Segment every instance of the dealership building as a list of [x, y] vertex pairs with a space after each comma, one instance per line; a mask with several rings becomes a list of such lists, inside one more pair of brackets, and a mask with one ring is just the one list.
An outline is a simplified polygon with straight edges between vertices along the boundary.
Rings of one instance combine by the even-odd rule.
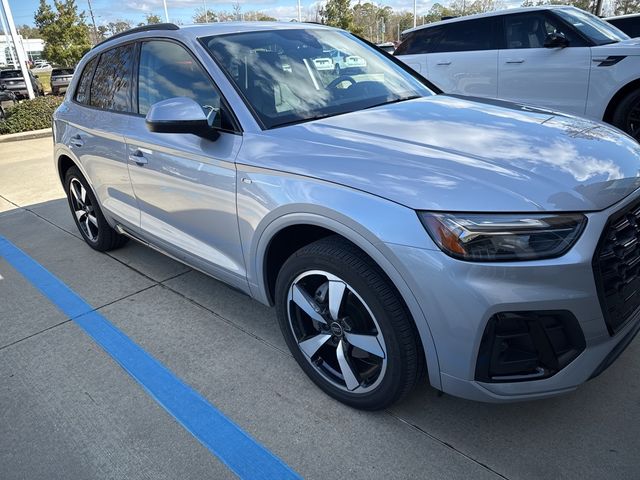
[[[26, 39], [19, 35], [19, 40], [24, 48], [27, 58], [33, 62], [42, 58], [42, 54], [44, 47], [44, 41], [41, 39]], [[18, 57], [13, 49], [13, 57], [12, 57], [11, 52], [12, 46], [11, 37], [7, 35], [0, 35], [0, 66], [12, 64], [12, 58], [16, 58]]]

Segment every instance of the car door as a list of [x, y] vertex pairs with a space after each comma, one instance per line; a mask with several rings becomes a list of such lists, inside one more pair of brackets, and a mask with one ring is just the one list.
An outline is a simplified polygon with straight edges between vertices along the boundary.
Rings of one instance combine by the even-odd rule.
[[78, 107], [68, 110], [59, 110], [60, 118], [65, 121], [64, 142], [79, 160], [105, 213], [119, 223], [132, 227], [139, 223], [139, 211], [129, 177], [124, 136], [132, 109], [131, 95], [132, 91], [134, 56], [134, 44], [126, 44], [106, 51], [88, 62], [85, 67], [73, 98], [74, 104]]
[[145, 115], [154, 103], [174, 97], [188, 97], [199, 103], [207, 113], [214, 112], [219, 120], [230, 114], [213, 82], [202, 66], [185, 47], [173, 41], [150, 40], [140, 43], [137, 89], [138, 115], [131, 118], [126, 138], [130, 175], [140, 209], [140, 233], [144, 238], [172, 255], [233, 285], [246, 289], [246, 279], [236, 213], [236, 171], [234, 162], [242, 142], [242, 137], [237, 131], [223, 130], [215, 141], [190, 134], [158, 133], [149, 131], [145, 123]]
[[426, 60], [426, 77], [445, 92], [465, 95], [496, 98], [498, 88], [497, 84], [498, 76], [497, 66], [498, 50], [496, 27], [496, 17], [491, 16], [472, 20], [462, 20], [440, 25], [441, 33], [439, 38], [434, 41], [432, 47], [432, 53], [428, 54]]
[[[584, 114], [586, 106], [591, 62], [591, 51], [585, 40], [557, 17], [546, 11], [534, 11], [504, 16], [505, 48], [499, 51], [499, 63], [498, 96], [503, 99], [535, 105], [575, 114]], [[568, 48], [544, 48], [545, 36], [554, 32], [563, 33], [569, 42]]]

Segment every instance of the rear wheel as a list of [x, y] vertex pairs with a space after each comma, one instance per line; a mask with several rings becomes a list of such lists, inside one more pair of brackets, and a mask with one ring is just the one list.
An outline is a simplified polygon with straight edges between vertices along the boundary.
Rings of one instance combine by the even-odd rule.
[[70, 208], [77, 227], [87, 244], [98, 251], [108, 251], [120, 247], [126, 243], [127, 237], [119, 234], [109, 225], [102, 213], [96, 198], [86, 180], [77, 167], [72, 167], [67, 170], [64, 184]]
[[311, 379], [325, 392], [342, 402], [356, 408], [373, 410], [385, 408], [408, 394], [422, 375], [424, 359], [415, 327], [409, 314], [395, 289], [376, 264], [360, 250], [340, 237], [328, 237], [301, 248], [285, 262], [278, 276], [276, 287], [278, 321], [288, 346], [298, 363]]
[[614, 113], [611, 123], [615, 126], [626, 132], [637, 140], [640, 140], [640, 90], [636, 90], [626, 95], [618, 105]]

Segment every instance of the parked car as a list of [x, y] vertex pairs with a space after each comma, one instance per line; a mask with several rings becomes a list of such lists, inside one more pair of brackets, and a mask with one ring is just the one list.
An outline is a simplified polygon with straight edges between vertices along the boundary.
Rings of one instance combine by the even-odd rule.
[[[501, 101], [440, 94], [437, 88], [398, 61], [341, 30], [312, 24], [250, 22], [179, 27], [169, 24], [145, 26], [108, 39], [91, 50], [79, 64], [68, 94], [54, 116], [54, 159], [75, 223], [88, 245], [101, 252], [118, 247], [131, 237], [225, 282], [265, 304], [275, 305], [280, 329], [297, 363], [321, 389], [344, 403], [363, 409], [384, 408], [408, 394], [427, 375], [434, 388], [465, 398], [495, 402], [537, 399], [570, 391], [610, 366], [640, 330], [640, 176], [640, 144], [606, 124]], [[333, 48], [364, 60], [363, 74], [327, 77], [316, 72], [312, 59]], [[246, 362], [261, 362], [247, 354]]]
[[630, 37], [635, 38], [640, 37], [640, 14], [629, 14], [620, 16], [605, 18], [606, 21], [620, 30]]
[[395, 50], [395, 44], [392, 42], [386, 42], [378, 44], [377, 43], [378, 48], [379, 48], [385, 51], [390, 54], [393, 54]]
[[407, 31], [394, 55], [428, 78], [446, 92], [507, 100], [544, 107], [611, 123], [638, 139], [640, 134], [640, 41], [631, 39], [615, 27], [588, 13], [572, 7], [545, 6], [529, 8], [512, 9], [446, 20]]
[[52, 95], [59, 95], [62, 91], [66, 91], [66, 90], [70, 83], [74, 73], [74, 68], [53, 68], [51, 74], [50, 84]]
[[334, 50], [329, 53], [333, 61], [335, 73], [339, 75], [342, 73], [358, 73], [366, 67], [366, 61], [361, 57], [357, 55], [353, 55], [348, 52]]
[[[28, 93], [25, 81], [24, 80], [22, 72], [20, 69], [9, 69], [7, 70], [0, 70], [0, 85], [4, 85], [6, 89], [14, 93], [18, 99], [28, 98]], [[45, 94], [43, 87], [38, 78], [29, 71], [28, 73], [31, 84], [34, 91], [34, 95], [41, 96]]]
[[0, 84], [0, 119], [4, 119], [6, 116], [7, 109], [16, 104], [17, 103], [17, 99], [15, 95], [12, 91], [8, 90], [5, 85]]

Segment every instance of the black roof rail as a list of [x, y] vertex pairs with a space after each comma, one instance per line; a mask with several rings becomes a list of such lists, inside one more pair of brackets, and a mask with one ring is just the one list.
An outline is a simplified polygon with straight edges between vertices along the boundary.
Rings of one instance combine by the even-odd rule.
[[133, 28], [127, 30], [113, 35], [110, 37], [96, 44], [93, 48], [97, 47], [112, 40], [136, 33], [148, 31], [165, 30], [179, 30], [179, 26], [172, 23], [159, 23], [155, 24], [151, 24]]
[[449, 20], [452, 19], [460, 17], [456, 15], [451, 15], [449, 16], [443, 16], [441, 17], [441, 21]]

